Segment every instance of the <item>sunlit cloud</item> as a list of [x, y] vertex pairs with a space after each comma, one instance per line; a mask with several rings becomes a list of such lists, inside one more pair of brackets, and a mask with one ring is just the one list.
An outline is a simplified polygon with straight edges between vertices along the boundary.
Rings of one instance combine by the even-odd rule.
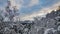
[[[60, 0], [55, 0], [55, 1], [52, 1], [52, 3], [49, 3], [51, 0], [45, 1], [45, 0], [43, 0], [43, 1], [41, 0], [41, 2], [39, 0], [30, 0], [30, 2], [26, 6], [25, 3], [26, 1], [23, 0], [8, 0], [11, 1], [11, 5], [13, 7], [13, 6], [16, 6], [20, 10], [22, 9], [24, 13], [22, 14], [22, 13], [20, 13], [21, 15], [19, 16], [20, 20], [33, 20], [33, 18], [37, 16], [45, 17], [46, 14], [51, 12], [52, 10], [55, 10], [55, 12], [59, 5], [60, 5]], [[38, 6], [38, 10], [34, 10], [34, 9], [37, 9], [37, 6]], [[27, 8], [23, 10], [22, 8]], [[31, 14], [28, 12], [31, 11]], [[6, 3], [4, 3], [6, 5]], [[0, 7], [1, 9], [2, 7]], [[26, 10], [26, 12], [24, 10]], [[25, 15], [25, 13], [27, 14]], [[22, 12], [22, 11], [19, 11]], [[49, 6], [49, 5], [51, 5]], [[4, 7], [5, 8], [5, 6]], [[44, 2], [43, 1], [44, 1]], [[56, 3], [55, 3], [56, 2]], [[46, 5], [45, 5], [46, 4]], [[39, 6], [38, 5], [39, 5]], [[42, 7], [42, 8], [41, 7]], [[41, 8], [41, 9], [40, 9]]]
[[43, 8], [40, 10], [31, 14], [26, 15], [21, 18], [21, 20], [35, 20], [33, 18], [38, 16], [43, 17], [45, 17], [46, 14], [51, 12], [53, 10], [57, 10], [58, 8], [59, 5], [60, 7], [60, 2], [59, 2], [55, 4], [53, 4], [53, 5], [49, 7]]

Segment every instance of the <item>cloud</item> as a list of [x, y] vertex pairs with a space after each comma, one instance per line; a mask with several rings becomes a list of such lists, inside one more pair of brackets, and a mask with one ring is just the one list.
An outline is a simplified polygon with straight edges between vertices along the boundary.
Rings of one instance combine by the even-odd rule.
[[57, 3], [56, 3], [51, 6], [42, 8], [42, 9], [38, 11], [31, 14], [30, 14], [20, 17], [22, 21], [23, 20], [34, 20], [33, 17], [42, 16], [40, 17], [45, 17], [46, 14], [51, 12], [53, 10], [57, 10], [58, 6], [60, 6], [60, 2], [59, 2]]
[[16, 6], [18, 9], [21, 8], [22, 4], [21, 2], [20, 4], [20, 0], [9, 0], [11, 1], [11, 5], [14, 6]]
[[[39, 16], [43, 16], [43, 18], [45, 14], [46, 16], [46, 14], [51, 12], [53, 10], [57, 9], [59, 7], [56, 7], [60, 5], [60, 2], [53, 4], [52, 6], [44, 7], [40, 10], [38, 11], [31, 11], [34, 13], [25, 15], [18, 17], [22, 20], [33, 20], [33, 17]], [[23, 5], [25, 1], [21, 0], [10, 0], [12, 5], [13, 6], [17, 6], [18, 10], [19, 8], [20, 10]], [[31, 0], [31, 1], [28, 5], [27, 7], [29, 8], [35, 5], [39, 4], [39, 2], [41, 1], [37, 0]], [[43, 3], [44, 3], [44, 2], [43, 1]], [[39, 6], [40, 6], [41, 5], [39, 5]]]
[[31, 6], [39, 4], [39, 0], [31, 0], [31, 1], [28, 6], [31, 7]]
[[28, 6], [27, 4], [25, 7], [26, 1], [22, 0], [10, 0], [11, 2], [12, 7], [13, 6], [17, 6], [17, 8], [26, 7], [31, 7], [35, 5], [39, 4], [39, 0], [30, 0], [29, 4], [27, 0], [27, 2]]

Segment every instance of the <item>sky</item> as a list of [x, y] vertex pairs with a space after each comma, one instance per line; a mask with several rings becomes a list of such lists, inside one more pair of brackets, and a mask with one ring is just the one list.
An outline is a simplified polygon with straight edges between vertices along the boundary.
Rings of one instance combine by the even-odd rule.
[[[11, 2], [12, 7], [13, 6], [17, 6], [17, 7], [19, 11], [21, 20], [33, 20], [33, 17], [39, 16], [43, 16], [48, 13], [49, 13], [53, 10], [57, 9], [58, 8], [56, 7], [60, 5], [60, 0], [10, 0]], [[0, 8], [3, 8], [1, 9], [5, 8], [5, 7], [7, 4], [7, 0], [0, 0]]]

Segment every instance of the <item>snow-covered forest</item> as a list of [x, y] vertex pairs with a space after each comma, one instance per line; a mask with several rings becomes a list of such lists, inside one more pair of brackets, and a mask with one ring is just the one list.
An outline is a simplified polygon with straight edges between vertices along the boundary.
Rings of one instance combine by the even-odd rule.
[[33, 20], [28, 20], [20, 21], [19, 14], [18, 10], [19, 11], [16, 7], [17, 6], [11, 6], [10, 1], [9, 2], [8, 0], [7, 5], [4, 9], [5, 10], [0, 9], [0, 34], [60, 34], [60, 5], [57, 10], [52, 10], [51, 13], [46, 14], [46, 17], [42, 17], [38, 16], [33, 18], [35, 20], [31, 21]]

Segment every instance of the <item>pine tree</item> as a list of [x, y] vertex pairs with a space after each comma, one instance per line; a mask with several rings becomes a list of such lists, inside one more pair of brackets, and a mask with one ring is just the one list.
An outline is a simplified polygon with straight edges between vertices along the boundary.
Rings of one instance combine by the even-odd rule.
[[19, 10], [15, 7], [17, 6], [11, 6], [11, 2], [10, 1], [6, 2], [8, 3], [5, 9], [6, 9], [7, 14], [4, 16], [7, 17], [11, 20], [9, 21], [13, 21], [13, 18], [17, 15], [18, 15], [17, 11]]

